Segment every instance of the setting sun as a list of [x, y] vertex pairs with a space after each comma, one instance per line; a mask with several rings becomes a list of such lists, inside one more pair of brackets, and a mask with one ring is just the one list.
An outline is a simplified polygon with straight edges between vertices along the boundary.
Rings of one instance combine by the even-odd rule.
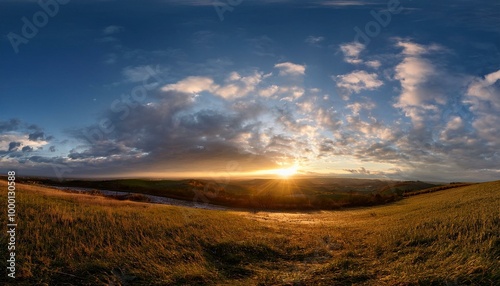
[[294, 167], [278, 169], [275, 170], [275, 174], [283, 178], [288, 178], [296, 174], [297, 172], [297, 167], [294, 166]]

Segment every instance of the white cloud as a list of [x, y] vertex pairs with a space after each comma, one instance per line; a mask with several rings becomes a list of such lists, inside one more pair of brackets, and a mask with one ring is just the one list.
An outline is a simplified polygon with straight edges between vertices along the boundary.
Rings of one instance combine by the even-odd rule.
[[190, 76], [174, 84], [165, 85], [162, 89], [164, 91], [175, 91], [187, 93], [198, 93], [204, 91], [214, 91], [217, 87], [212, 79], [207, 77], [194, 76]]
[[396, 71], [395, 78], [401, 82], [402, 92], [397, 103], [397, 107], [414, 106], [420, 106], [430, 95], [421, 89], [421, 85], [427, 81], [429, 77], [437, 75], [437, 72], [434, 67], [428, 60], [417, 57], [406, 57], [401, 63], [396, 66], [395, 71]]
[[[363, 121], [359, 116], [355, 115], [349, 115], [345, 117], [347, 124], [347, 129], [354, 133], [349, 135], [354, 139], [357, 137], [366, 141], [364, 142], [359, 142], [357, 145], [361, 147], [367, 143], [369, 144], [371, 140], [375, 140], [379, 139], [385, 142], [394, 139], [395, 133], [392, 129], [384, 125], [374, 117], [369, 117], [369, 121]], [[358, 148], [361, 150], [364, 148]]]
[[239, 73], [235, 72], [231, 72], [229, 76], [228, 77], [228, 81], [234, 81], [239, 80], [241, 79], [241, 75]]
[[[0, 151], [9, 151], [9, 146], [10, 142], [19, 142], [20, 144], [18, 148], [17, 147], [17, 151], [20, 151], [22, 148], [27, 146], [32, 148], [36, 150], [37, 148], [42, 147], [48, 144], [48, 141], [44, 140], [40, 140], [32, 141], [34, 140], [29, 140], [29, 134], [9, 133], [5, 134], [0, 134]], [[15, 150], [10, 150], [10, 151], [14, 151]]]
[[255, 72], [248, 76], [242, 76], [236, 72], [232, 72], [227, 79], [228, 84], [220, 87], [214, 90], [214, 94], [218, 95], [226, 99], [230, 99], [243, 97], [256, 90], [257, 85], [261, 82], [264, 76], [262, 72]]
[[340, 7], [359, 6], [370, 4], [369, 2], [361, 1], [323, 1], [325, 2], [321, 2], [321, 5], [325, 6]]
[[480, 138], [488, 140], [490, 146], [495, 147], [495, 146], [500, 147], [500, 137], [497, 135], [500, 134], [500, 128], [499, 124], [500, 120], [500, 117], [497, 112], [483, 112], [478, 115], [477, 119], [474, 120], [472, 125], [476, 130], [480, 137]]
[[408, 41], [400, 40], [402, 39], [397, 39], [396, 47], [402, 47], [403, 49], [403, 54], [409, 56], [416, 56], [438, 51], [443, 51], [446, 49], [445, 48], [441, 46], [436, 44], [432, 44], [427, 46], [422, 45]]
[[122, 71], [123, 76], [125, 77], [127, 81], [132, 82], [141, 82], [146, 81], [150, 78], [154, 76], [159, 74], [159, 67], [153, 68], [152, 66], [148, 65], [142, 65], [140, 66], [129, 66], [125, 67]]
[[110, 35], [115, 34], [124, 30], [124, 28], [120, 26], [115, 25], [112, 25], [105, 27], [102, 32], [105, 35]]
[[254, 72], [252, 75], [244, 77], [241, 77], [237, 80], [239, 81], [245, 85], [250, 87], [254, 87], [260, 83], [263, 77], [263, 73], [261, 72]]
[[398, 41], [395, 46], [403, 48], [402, 54], [404, 58], [395, 68], [395, 79], [400, 81], [401, 87], [401, 92], [394, 107], [400, 108], [404, 111], [406, 116], [410, 118], [415, 128], [418, 129], [425, 127], [424, 120], [436, 120], [436, 115], [439, 110], [438, 105], [446, 103], [447, 99], [446, 94], [446, 90], [451, 81], [453, 81], [451, 74], [439, 71], [431, 61], [422, 56], [433, 51], [440, 51], [444, 49], [441, 46], [435, 45], [426, 46], [410, 42]]
[[490, 141], [491, 143], [500, 144], [500, 137], [497, 135], [500, 134], [500, 88], [498, 83], [500, 83], [500, 70], [488, 74], [482, 78], [475, 78], [468, 87], [466, 96], [464, 103], [469, 104], [471, 112], [475, 113], [475, 118], [472, 124], [480, 136], [480, 137]]
[[454, 144], [467, 143], [470, 139], [463, 130], [465, 126], [464, 122], [462, 118], [458, 116], [452, 116], [448, 121], [443, 129], [440, 133], [440, 137], [439, 137], [441, 141], [447, 144]]
[[353, 115], [358, 116], [361, 110], [371, 110], [375, 108], [376, 107], [375, 103], [370, 101], [371, 102], [355, 102], [346, 106], [346, 108], [351, 109]]
[[279, 63], [274, 66], [276, 68], [280, 69], [279, 75], [304, 75], [305, 73], [306, 66], [302, 65], [295, 64], [290, 62], [282, 62], [284, 63]]
[[473, 82], [469, 85], [467, 93], [469, 97], [477, 99], [481, 101], [486, 101], [493, 105], [500, 110], [500, 87], [497, 85], [495, 85], [497, 81], [500, 81], [500, 70], [489, 74], [484, 77], [484, 79], [477, 78], [473, 80]]
[[310, 101], [305, 101], [300, 103], [296, 103], [296, 104], [300, 109], [303, 112], [307, 114], [313, 113], [316, 106], [315, 106], [314, 102]]
[[409, 42], [398, 41], [396, 45], [398, 47], [402, 47], [403, 49], [403, 54], [406, 55], [418, 55], [426, 53], [426, 48], [423, 46], [415, 43]]
[[280, 99], [280, 100], [291, 101], [295, 100], [299, 98], [304, 95], [305, 90], [303, 88], [296, 86], [285, 86], [279, 88], [278, 93], [281, 94], [285, 95], [286, 96]]
[[275, 97], [281, 96], [280, 100], [291, 101], [292, 101], [301, 97], [305, 94], [305, 90], [301, 87], [293, 85], [285, 86], [272, 85], [265, 88], [260, 89], [258, 92], [259, 95], [263, 97], [272, 97], [277, 98]]
[[381, 62], [377, 60], [375, 60], [365, 61], [360, 58], [360, 54], [365, 50], [366, 46], [358, 42], [349, 42], [351, 43], [340, 44], [340, 49], [344, 56], [344, 61], [348, 63], [357, 65], [362, 64], [372, 68], [377, 69], [381, 66]]
[[270, 97], [277, 93], [279, 91], [279, 87], [276, 85], [272, 85], [268, 87], [260, 90], [258, 94], [264, 97]]
[[[334, 77], [332, 78], [337, 81], [337, 86], [342, 89], [347, 90], [348, 94], [361, 92], [363, 90], [374, 90], [383, 85], [383, 81], [379, 80], [377, 74], [373, 73], [368, 73], [365, 71], [358, 70], [351, 73]], [[345, 95], [343, 99], [348, 99]]]
[[377, 69], [381, 66], [381, 62], [377, 60], [370, 60], [372, 61], [367, 61], [366, 60], [365, 65], [371, 67], [375, 69]]
[[235, 98], [243, 96], [243, 95], [239, 86], [235, 84], [231, 83], [221, 87], [215, 90], [214, 93], [222, 97], [227, 99], [231, 98]]
[[308, 36], [305, 41], [307, 43], [314, 46], [319, 46], [320, 43], [324, 41], [325, 38], [320, 36]]
[[311, 88], [308, 90], [312, 93], [318, 93], [322, 91], [318, 88]]
[[264, 76], [262, 72], [255, 72], [248, 76], [242, 76], [236, 72], [231, 72], [226, 80], [226, 84], [222, 85], [215, 84], [214, 80], [208, 77], [192, 76], [186, 78], [174, 84], [165, 85], [162, 89], [164, 91], [175, 91], [187, 93], [198, 93], [206, 91], [226, 99], [231, 99], [243, 97], [256, 90], [257, 85], [261, 82]]
[[352, 43], [347, 43], [340, 45], [340, 49], [344, 55], [344, 59], [347, 63], [358, 64], [362, 63], [363, 62], [359, 57], [361, 52], [365, 49], [365, 45], [362, 44], [358, 42], [350, 42]]
[[463, 120], [459, 117], [457, 116], [453, 116], [448, 122], [446, 128], [446, 130], [457, 130], [463, 128], [464, 126]]

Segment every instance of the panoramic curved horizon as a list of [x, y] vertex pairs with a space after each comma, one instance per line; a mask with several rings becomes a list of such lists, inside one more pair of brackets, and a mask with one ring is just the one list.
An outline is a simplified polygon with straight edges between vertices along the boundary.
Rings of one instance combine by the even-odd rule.
[[267, 0], [245, 1], [177, 0], [125, 1], [9, 1], [0, 2], [1, 11], [9, 11], [1, 24], [3, 64], [0, 87], [0, 173], [15, 170], [19, 176], [43, 176], [60, 178], [140, 177], [144, 178], [245, 176], [249, 177], [336, 176], [401, 180], [450, 181], [490, 181], [500, 179], [500, 4], [489, 1], [322, 1]]

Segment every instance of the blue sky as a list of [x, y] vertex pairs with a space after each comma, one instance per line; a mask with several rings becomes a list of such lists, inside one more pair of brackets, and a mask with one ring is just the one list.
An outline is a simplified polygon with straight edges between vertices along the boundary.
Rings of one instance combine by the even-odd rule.
[[0, 171], [17, 170], [19, 174], [59, 177], [127, 177], [211, 176], [221, 174], [258, 176], [275, 173], [276, 169], [291, 168], [304, 175], [325, 175], [444, 181], [494, 180], [500, 177], [500, 4], [494, 1], [317, 1], [270, 0], [216, 1], [206, 0], [164, 1], [31, 1], [2, 1], [0, 87]]

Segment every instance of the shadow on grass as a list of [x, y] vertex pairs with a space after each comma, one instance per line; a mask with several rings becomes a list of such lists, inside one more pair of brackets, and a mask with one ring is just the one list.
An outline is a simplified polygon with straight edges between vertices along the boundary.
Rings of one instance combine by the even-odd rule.
[[279, 260], [283, 255], [267, 246], [262, 244], [258, 244], [254, 245], [245, 243], [225, 242], [212, 245], [205, 245], [204, 247], [206, 259], [223, 275], [228, 278], [234, 279], [250, 277], [255, 272], [247, 267], [250, 265], [262, 262], [273, 262]]

